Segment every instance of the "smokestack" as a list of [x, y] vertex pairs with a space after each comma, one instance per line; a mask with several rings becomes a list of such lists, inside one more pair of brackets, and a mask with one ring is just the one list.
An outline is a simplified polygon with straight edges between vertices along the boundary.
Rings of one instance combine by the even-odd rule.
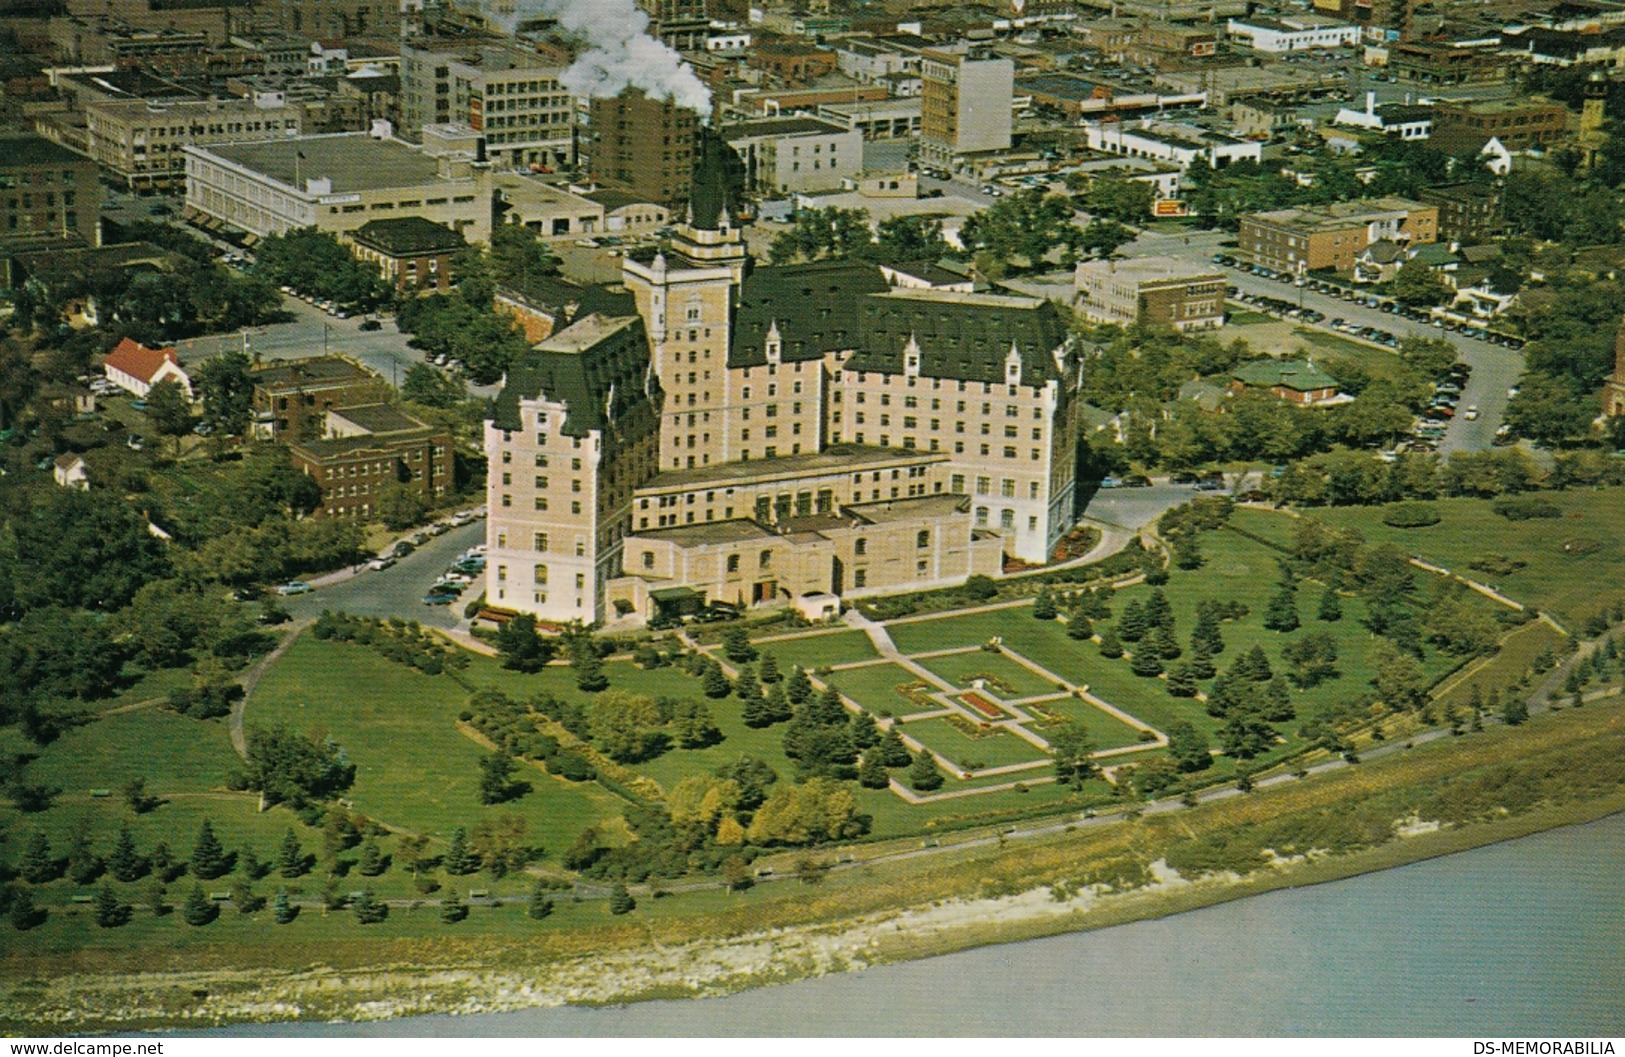
[[552, 18], [567, 37], [586, 46], [560, 78], [560, 84], [575, 95], [596, 98], [612, 98], [628, 87], [640, 88], [649, 97], [665, 99], [701, 114], [711, 113], [711, 93], [675, 49], [649, 35], [650, 17], [632, 0], [522, 0], [516, 6], [510, 31], [521, 22], [536, 17]]

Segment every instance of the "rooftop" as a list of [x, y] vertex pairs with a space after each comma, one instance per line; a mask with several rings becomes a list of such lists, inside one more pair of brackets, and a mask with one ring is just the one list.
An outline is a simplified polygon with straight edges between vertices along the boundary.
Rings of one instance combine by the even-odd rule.
[[355, 455], [394, 451], [402, 442], [413, 442], [426, 439], [435, 432], [431, 427], [423, 426], [416, 430], [398, 432], [380, 436], [372, 434], [340, 438], [291, 441], [288, 446], [291, 451], [301, 453], [315, 461], [323, 461]]
[[342, 408], [329, 412], [372, 434], [386, 434], [423, 428], [425, 423], [392, 405], [380, 403]]
[[269, 391], [302, 389], [367, 381], [382, 381], [380, 376], [358, 364], [339, 356], [326, 356], [278, 363], [254, 371], [252, 375], [255, 386]]
[[36, 166], [73, 167], [93, 164], [90, 160], [51, 141], [33, 134], [9, 135], [0, 136], [0, 169], [17, 169]]
[[1111, 275], [1124, 281], [1144, 283], [1162, 280], [1181, 281], [1222, 278], [1224, 273], [1218, 268], [1205, 264], [1192, 262], [1169, 256], [1149, 256], [1108, 261], [1096, 260], [1080, 262], [1075, 272], [1080, 279], [1086, 274]]
[[1309, 360], [1284, 360], [1266, 359], [1242, 365], [1235, 369], [1232, 376], [1248, 386], [1269, 387], [1280, 387], [1300, 392], [1305, 392], [1326, 388], [1335, 388], [1339, 382]]
[[370, 220], [350, 236], [358, 243], [391, 255], [407, 255], [459, 249], [466, 244], [461, 232], [417, 216]]
[[629, 540], [650, 539], [667, 541], [682, 547], [729, 544], [755, 540], [769, 542], [779, 538], [776, 534], [751, 519], [734, 519], [725, 521], [704, 523], [636, 532]]
[[301, 182], [324, 177], [332, 181], [331, 194], [452, 182], [442, 179], [436, 159], [397, 139], [377, 139], [366, 133], [339, 133], [260, 142], [214, 145], [204, 148], [191, 148], [247, 169], [302, 193]]
[[792, 135], [826, 135], [839, 134], [845, 131], [840, 125], [811, 117], [798, 116], [785, 118], [772, 118], [742, 122], [725, 126], [720, 130], [723, 137], [730, 143], [751, 138]]
[[913, 520], [923, 516], [945, 516], [968, 509], [969, 499], [964, 495], [951, 493], [849, 505], [842, 508], [845, 513], [857, 516], [870, 524]]
[[807, 478], [835, 472], [858, 472], [891, 466], [941, 461], [947, 458], [946, 454], [903, 450], [865, 445], [839, 444], [828, 446], [823, 452], [783, 455], [768, 459], [732, 462], [706, 467], [665, 471], [641, 486], [639, 492], [694, 488], [710, 483], [726, 486], [748, 479], [762, 480]]

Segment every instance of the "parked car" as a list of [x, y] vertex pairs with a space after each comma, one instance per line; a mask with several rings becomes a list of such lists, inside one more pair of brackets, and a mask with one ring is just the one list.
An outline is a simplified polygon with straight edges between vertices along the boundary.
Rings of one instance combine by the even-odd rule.
[[278, 586], [276, 590], [279, 595], [286, 596], [297, 595], [312, 592], [314, 589], [307, 583], [295, 580]]
[[457, 595], [449, 593], [432, 591], [423, 597], [422, 604], [431, 606], [448, 605], [455, 601]]
[[1467, 408], [1463, 414], [1464, 419], [1469, 421], [1476, 420], [1480, 415], [1480, 409], [1475, 405]]
[[408, 541], [403, 540], [396, 543], [390, 552], [396, 559], [403, 558], [412, 553], [416, 548]]
[[137, 398], [131, 402], [131, 408], [136, 411], [141, 412], [146, 411], [149, 405], [146, 400]]
[[1153, 484], [1151, 480], [1148, 476], [1141, 474], [1133, 474], [1125, 477], [1122, 482], [1124, 487], [1135, 488], [1149, 487]]
[[1108, 476], [1101, 479], [1099, 486], [1100, 489], [1114, 489], [1121, 486], [1121, 481], [1117, 478]]
[[389, 568], [395, 564], [397, 560], [393, 555], [383, 555], [370, 560], [365, 564], [369, 570], [376, 571], [382, 571]]
[[367, 319], [360, 323], [358, 329], [361, 331], [376, 331], [380, 330], [382, 326], [381, 321], [374, 319]]

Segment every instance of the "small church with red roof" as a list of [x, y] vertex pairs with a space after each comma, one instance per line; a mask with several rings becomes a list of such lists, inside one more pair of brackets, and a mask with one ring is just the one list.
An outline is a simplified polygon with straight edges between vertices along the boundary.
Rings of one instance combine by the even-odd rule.
[[153, 385], [166, 380], [176, 382], [189, 399], [193, 396], [190, 378], [180, 365], [173, 347], [149, 348], [129, 338], [124, 338], [106, 357], [104, 365], [105, 375], [110, 382], [139, 397], [145, 398]]

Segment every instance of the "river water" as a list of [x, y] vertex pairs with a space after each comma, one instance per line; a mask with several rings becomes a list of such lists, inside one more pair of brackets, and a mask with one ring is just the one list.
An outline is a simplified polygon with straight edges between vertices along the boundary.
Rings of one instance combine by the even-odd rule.
[[1599, 821], [1310, 888], [1275, 892], [1158, 920], [977, 950], [703, 1000], [649, 1002], [613, 1008], [559, 1008], [463, 1017], [427, 1016], [380, 1023], [259, 1025], [208, 1034], [320, 1036], [803, 1036], [807, 1035], [1194, 1036], [1302, 1035], [1522, 1037], [1625, 1036], [1625, 814]]

